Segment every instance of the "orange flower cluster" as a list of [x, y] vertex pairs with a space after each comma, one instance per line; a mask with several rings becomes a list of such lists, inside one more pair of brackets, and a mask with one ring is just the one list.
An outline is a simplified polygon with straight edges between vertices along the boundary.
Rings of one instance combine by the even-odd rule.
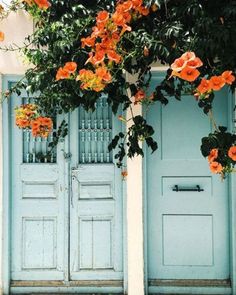
[[[131, 31], [131, 27], [129, 25], [133, 17], [138, 17], [144, 15], [148, 15], [149, 9], [143, 6], [143, 0], [129, 0], [125, 1], [119, 1], [113, 14], [110, 14], [105, 10], [98, 12], [96, 19], [96, 25], [92, 29], [92, 33], [90, 36], [81, 39], [82, 44], [82, 48], [87, 47], [91, 49], [88, 59], [85, 64], [90, 63], [96, 68], [95, 73], [83, 69], [83, 72], [76, 79], [82, 81], [81, 88], [99, 91], [103, 90], [106, 84], [112, 80], [110, 79], [102, 79], [105, 83], [101, 82], [100, 75], [96, 73], [100, 66], [100, 71], [108, 73], [113, 64], [119, 64], [122, 60], [122, 56], [118, 52], [117, 45], [122, 35], [127, 31]], [[95, 79], [88, 85], [87, 79], [90, 76]], [[101, 84], [103, 84], [103, 88]]]
[[123, 169], [121, 173], [122, 179], [122, 180], [126, 180], [126, 179], [128, 175], [128, 172], [125, 168], [124, 171]]
[[217, 150], [216, 148], [211, 150], [209, 156], [208, 155], [209, 166], [212, 173], [221, 173], [223, 170], [223, 166], [218, 162], [216, 160], [218, 156], [218, 148]]
[[76, 80], [80, 80], [82, 82], [81, 87], [83, 89], [89, 90], [93, 90], [97, 92], [99, 92], [103, 90], [105, 88], [106, 84], [110, 82], [112, 78], [110, 73], [107, 69], [106, 67], [98, 67], [94, 72], [90, 70], [83, 69], [79, 71], [79, 75], [77, 76]]
[[33, 104], [25, 104], [15, 109], [16, 115], [16, 124], [19, 128], [23, 129], [27, 128], [32, 130], [32, 134], [34, 137], [38, 136], [47, 137], [52, 130], [53, 124], [52, 119], [47, 117], [43, 117], [39, 116], [38, 109], [37, 105]]
[[22, 106], [15, 109], [16, 117], [16, 125], [20, 128], [29, 128], [31, 125], [31, 121], [35, 119], [38, 115], [38, 107], [34, 104], [24, 104], [26, 105], [22, 105]]
[[0, 33], [0, 40], [1, 42], [4, 41], [5, 37], [5, 35], [1, 30]]
[[[200, 73], [197, 68], [201, 67], [203, 64], [200, 58], [196, 57], [195, 52], [185, 52], [181, 57], [176, 59], [171, 65], [172, 72], [170, 77], [175, 76], [180, 78], [189, 82], [193, 82], [199, 77]], [[235, 77], [232, 72], [227, 70], [222, 73], [221, 75], [217, 76], [213, 76], [208, 80], [203, 77], [194, 95], [197, 99], [200, 98], [207, 98], [212, 91], [217, 91], [221, 89], [225, 84], [231, 85], [235, 81]]]
[[195, 53], [193, 52], [187, 52], [181, 55], [181, 57], [176, 59], [171, 65], [172, 72], [171, 76], [176, 76], [180, 78], [189, 82], [192, 82], [196, 80], [200, 74], [200, 72], [196, 69], [202, 66], [203, 64], [200, 58], [196, 57]]
[[138, 90], [134, 97], [135, 99], [134, 104], [143, 103], [150, 103], [153, 99], [153, 94], [152, 94], [149, 96], [148, 97], [144, 90], [140, 89], [141, 90]]
[[[209, 156], [208, 154], [208, 159], [209, 165], [211, 172], [216, 174], [219, 173], [223, 173], [224, 168], [226, 168], [228, 167], [224, 167], [217, 161], [218, 155], [218, 150], [219, 149], [215, 148], [211, 150]], [[233, 147], [230, 147], [227, 154], [230, 159], [236, 162], [236, 146], [231, 146]], [[229, 166], [228, 168], [231, 169]]]
[[65, 67], [60, 67], [57, 72], [56, 76], [56, 80], [69, 79], [75, 72], [77, 68], [77, 64], [74, 62], [68, 62], [63, 66]]
[[196, 97], [207, 98], [210, 92], [219, 90], [226, 84], [230, 85], [235, 81], [235, 77], [232, 73], [232, 71], [224, 71], [221, 75], [217, 76], [213, 76], [208, 80], [204, 78], [201, 81], [199, 85], [196, 90], [198, 91], [195, 94]]
[[229, 158], [230, 158], [234, 161], [236, 161], [236, 146], [232, 146], [232, 148], [231, 146], [228, 152], [228, 154]]
[[46, 138], [52, 130], [53, 124], [52, 119], [47, 117], [38, 117], [38, 118], [34, 120], [31, 122], [32, 134], [35, 137], [39, 136], [44, 137]]
[[120, 40], [121, 35], [126, 31], [131, 31], [131, 27], [128, 25], [131, 21], [133, 16], [139, 14], [144, 15], [148, 15], [150, 9], [143, 7], [143, 0], [129, 0], [122, 3], [120, 1], [117, 5], [114, 13], [110, 15], [107, 11], [100, 11], [97, 15], [96, 20], [96, 24], [93, 28], [92, 34], [88, 37], [81, 39], [83, 49], [86, 46], [91, 48], [91, 51], [87, 63], [89, 62], [96, 66], [103, 63], [105, 58], [106, 58], [111, 62], [119, 63], [122, 58], [117, 52], [117, 44]]
[[49, 1], [45, 0], [22, 0], [25, 2], [30, 6], [33, 6], [31, 5], [35, 4], [41, 9], [48, 9], [51, 5], [51, 3]]
[[209, 163], [210, 168], [211, 172], [216, 174], [218, 173], [222, 173], [223, 169], [223, 167], [220, 163], [216, 161], [211, 161], [213, 162]]
[[[81, 89], [92, 90], [99, 92], [103, 90], [107, 84], [111, 82], [112, 78], [109, 68], [112, 68], [113, 64], [118, 64], [122, 61], [122, 57], [118, 52], [117, 45], [125, 31], [131, 31], [130, 23], [133, 18], [149, 15], [149, 9], [143, 6], [143, 0], [128, 0], [126, 1], [119, 1], [115, 9], [115, 13], [111, 14], [105, 10], [98, 12], [96, 19], [96, 24], [92, 29], [92, 33], [90, 36], [81, 39], [82, 48], [88, 47], [91, 48], [88, 59], [85, 64], [90, 63], [95, 67], [94, 71], [84, 69], [80, 70], [76, 80], [81, 82]], [[56, 76], [56, 80], [69, 79], [75, 72], [77, 68], [77, 64], [73, 62], [67, 62], [65, 66], [58, 69]], [[152, 10], [154, 11], [158, 8], [153, 5]], [[24, 0], [31, 3], [34, 0]]]

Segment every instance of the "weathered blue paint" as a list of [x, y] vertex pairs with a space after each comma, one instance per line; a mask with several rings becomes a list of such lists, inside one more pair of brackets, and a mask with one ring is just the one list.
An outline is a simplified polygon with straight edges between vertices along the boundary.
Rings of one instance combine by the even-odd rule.
[[[201, 156], [198, 148], [201, 137], [208, 133], [210, 129], [208, 118], [204, 118], [192, 97], [183, 97], [184, 102], [180, 103], [173, 99], [166, 109], [157, 104], [148, 114], [148, 121], [156, 127], [156, 138], [159, 143], [159, 151], [153, 155], [147, 155], [147, 182], [146, 186], [148, 231], [146, 236], [147, 248], [148, 278], [153, 280], [190, 279], [233, 279], [235, 271], [234, 266], [230, 268], [229, 245], [231, 236], [231, 251], [236, 252], [233, 243], [234, 237], [229, 231], [229, 210], [228, 199], [232, 190], [228, 190], [228, 182], [221, 183], [219, 177], [210, 175], [207, 163]], [[165, 293], [174, 292], [210, 294], [230, 294], [230, 287], [224, 288], [213, 287], [209, 288], [173, 287], [158, 286], [149, 286], [149, 293], [161, 292]], [[228, 99], [228, 92], [225, 90], [220, 93], [216, 99], [215, 112], [216, 121], [225, 126], [230, 125], [232, 109], [232, 102], [229, 98], [229, 105], [224, 101]], [[198, 184], [204, 188], [204, 192], [175, 192], [171, 189], [177, 184], [185, 188]], [[153, 79], [153, 85], [157, 84], [161, 77], [156, 74]], [[233, 211], [236, 205], [233, 201]], [[191, 140], [187, 134], [191, 134]], [[234, 216], [234, 212], [230, 215]]]
[[[229, 213], [230, 235], [230, 274], [232, 290], [232, 294], [236, 294], [236, 233], [235, 229], [236, 219], [236, 200], [235, 196], [236, 192], [236, 175], [232, 174], [229, 179]], [[229, 111], [228, 109], [229, 117], [228, 116], [229, 123], [229, 129], [235, 131], [236, 129], [236, 113], [235, 109], [236, 99], [235, 93], [233, 93], [233, 94], [229, 92], [229, 98], [231, 101], [231, 103], [229, 103]]]
[[[3, 114], [2, 118], [3, 134], [3, 188], [3, 237], [4, 235], [3, 244], [3, 264], [2, 268], [3, 284], [3, 294], [9, 294], [10, 278], [10, 259], [11, 253], [10, 249], [11, 245], [11, 239], [10, 235], [11, 227], [11, 182], [10, 169], [12, 160], [10, 146], [11, 148], [11, 121], [9, 116], [11, 104], [10, 100], [5, 99], [2, 106], [2, 110]], [[3, 92], [10, 88], [12, 84], [19, 80], [22, 77], [13, 75], [7, 75], [3, 77], [2, 86]]]
[[[100, 279], [110, 279], [117, 280], [123, 278], [123, 264], [122, 260], [123, 254], [122, 247], [122, 200], [121, 181], [120, 172], [113, 163], [97, 163], [85, 164], [81, 163], [81, 156], [79, 134], [79, 114], [76, 110], [71, 117], [71, 133], [70, 137], [73, 138], [70, 148], [73, 155], [71, 159], [72, 175], [71, 218], [70, 228], [72, 232], [70, 242], [71, 247], [70, 256], [70, 271], [72, 280], [91, 279], [89, 280]], [[97, 153], [99, 158], [99, 151], [104, 153], [104, 149], [97, 149], [94, 147], [91, 151]], [[101, 114], [97, 114], [96, 120], [101, 119]], [[86, 150], [82, 150], [88, 153], [89, 146]], [[90, 120], [90, 114], [86, 120]], [[92, 123], [96, 119], [92, 118]], [[94, 159], [93, 153], [91, 158]], [[118, 130], [113, 130], [113, 133]]]
[[34, 294], [40, 293], [41, 294], [51, 294], [49, 293], [56, 294], [104, 294], [108, 295], [113, 294], [123, 294], [123, 288], [122, 286], [118, 287], [93, 287], [89, 286], [85, 287], [75, 287], [71, 286], [73, 287], [34, 287], [36, 288], [25, 287], [11, 288], [12, 294], [32, 294], [32, 290], [34, 291]]
[[[56, 164], [48, 163], [25, 163], [23, 155], [23, 132], [14, 126], [14, 108], [22, 103], [21, 99], [15, 94], [11, 96], [11, 106], [10, 117], [12, 120], [11, 126], [12, 140], [12, 151], [11, 155], [12, 161], [11, 171], [12, 175], [12, 216], [11, 221], [12, 225], [11, 238], [12, 242], [11, 249], [11, 280], [63, 280], [65, 275], [64, 270], [65, 263], [64, 258], [65, 236], [64, 209], [65, 211], [64, 201], [66, 196], [65, 192], [64, 161], [59, 161], [60, 155]], [[62, 143], [60, 143], [58, 149], [62, 147]], [[42, 141], [40, 145], [46, 145]], [[28, 144], [34, 144], [33, 142]]]
[[[14, 94], [8, 102], [4, 102], [4, 233], [4, 286], [4, 294], [9, 294], [10, 281], [14, 281], [10, 293], [51, 292], [84, 292], [119, 293], [126, 288], [128, 282], [123, 280], [123, 242], [123, 231], [126, 227], [123, 223], [123, 211], [125, 207], [122, 196], [122, 184], [120, 172], [113, 163], [87, 164], [79, 164], [80, 153], [79, 144], [78, 113], [74, 112], [70, 117], [69, 123], [71, 132], [65, 141], [59, 143], [57, 150], [57, 163], [23, 163], [23, 140], [22, 131], [14, 126], [14, 108], [22, 102]], [[43, 287], [34, 287], [29, 282], [39, 280], [51, 281], [53, 286]], [[5, 77], [4, 91], [10, 87], [9, 83], [15, 83], [19, 77]], [[114, 119], [113, 136], [121, 127], [121, 122]], [[91, 285], [77, 286], [75, 281], [87, 281], [91, 281]], [[57, 286], [56, 281], [64, 283], [66, 287]], [[114, 284], [106, 285], [106, 281], [114, 281]], [[21, 285], [17, 285], [17, 281], [26, 281]], [[100, 285], [96, 288], [96, 281], [100, 281]], [[58, 117], [58, 124], [64, 118]], [[65, 157], [71, 153], [71, 158]], [[77, 129], [72, 128], [77, 125]]]

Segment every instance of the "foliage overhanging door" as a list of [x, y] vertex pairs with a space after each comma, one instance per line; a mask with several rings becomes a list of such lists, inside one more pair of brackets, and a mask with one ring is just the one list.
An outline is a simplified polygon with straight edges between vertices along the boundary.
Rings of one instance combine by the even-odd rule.
[[111, 110], [106, 101], [106, 97], [102, 97], [97, 103], [95, 112], [86, 112], [81, 108], [71, 116], [70, 137], [70, 141], [72, 156], [72, 192], [70, 206], [71, 217], [70, 224], [70, 244], [71, 248], [70, 255], [70, 278], [73, 280], [84, 280], [88, 279], [93, 280], [119, 280], [123, 279], [122, 268], [122, 229], [123, 225], [122, 218], [122, 205], [121, 180], [120, 171], [113, 163], [112, 153], [109, 153], [107, 146], [112, 137], [119, 129], [112, 115]]

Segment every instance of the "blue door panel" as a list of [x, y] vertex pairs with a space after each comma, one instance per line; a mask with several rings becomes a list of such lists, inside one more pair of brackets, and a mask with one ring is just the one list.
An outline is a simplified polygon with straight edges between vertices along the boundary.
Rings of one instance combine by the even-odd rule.
[[116, 127], [117, 123], [113, 117], [103, 96], [97, 104], [97, 109], [94, 113], [81, 110], [74, 112], [71, 117], [71, 137], [74, 140], [71, 142], [72, 158], [72, 189], [70, 229], [71, 229], [70, 243], [71, 247], [70, 256], [70, 276], [72, 280], [87, 280], [106, 279], [119, 280], [123, 278], [123, 266], [122, 259], [123, 255], [122, 246], [122, 206], [121, 179], [120, 171], [113, 163], [113, 159], [112, 154], [108, 152], [107, 146], [110, 138], [117, 132]]
[[[168, 106], [162, 106], [157, 102], [150, 110], [148, 114], [148, 121], [156, 130], [155, 137], [159, 145], [159, 149], [156, 153], [147, 155], [147, 192], [148, 214], [148, 230], [147, 234], [148, 248], [148, 276], [150, 280], [184, 280], [201, 279], [220, 280], [229, 279], [229, 246], [228, 203], [228, 180], [222, 182], [219, 176], [210, 174], [207, 160], [202, 157], [200, 150], [201, 138], [211, 132], [212, 128], [209, 119], [198, 106], [194, 98], [186, 95], [182, 97], [182, 101], [180, 102], [171, 97]], [[228, 126], [228, 112], [229, 108], [228, 93], [225, 89], [216, 94], [214, 105], [214, 115], [218, 124]], [[176, 191], [176, 185], [180, 188], [187, 188], [197, 189], [194, 191]], [[158, 84], [159, 78], [154, 76], [152, 85]], [[198, 187], [203, 190], [198, 191]]]

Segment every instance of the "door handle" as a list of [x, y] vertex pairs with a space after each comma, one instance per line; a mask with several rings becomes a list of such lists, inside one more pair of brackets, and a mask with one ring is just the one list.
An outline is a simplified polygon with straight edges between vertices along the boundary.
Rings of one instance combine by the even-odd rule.
[[173, 189], [172, 190], [172, 191], [179, 192], [184, 192], [182, 191], [191, 192], [200, 192], [205, 190], [201, 188], [200, 189], [200, 185], [196, 185], [195, 187], [191, 188], [182, 188], [177, 185], [175, 185]]
[[79, 171], [75, 168], [72, 168], [71, 171], [71, 175], [70, 179], [71, 183], [70, 187], [71, 187], [70, 199], [71, 207], [74, 208], [74, 198], [75, 186], [78, 185], [79, 182], [77, 176], [77, 171]]

